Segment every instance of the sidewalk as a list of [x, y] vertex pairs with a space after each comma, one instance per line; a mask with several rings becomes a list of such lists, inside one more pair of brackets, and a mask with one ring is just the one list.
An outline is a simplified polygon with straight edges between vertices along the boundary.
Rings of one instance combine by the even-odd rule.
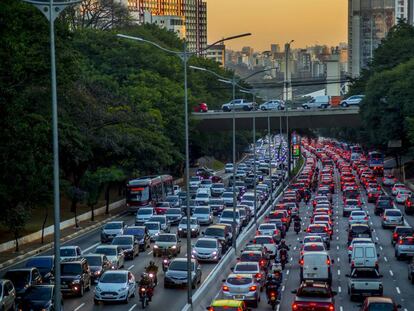
[[[0, 270], [8, 266], [24, 259], [40, 253], [53, 248], [53, 235], [49, 235], [44, 237], [44, 244], [41, 243], [41, 239], [19, 246], [19, 251], [15, 253], [14, 249], [2, 252], [0, 252]], [[87, 233], [96, 228], [100, 227], [104, 223], [117, 217], [125, 211], [125, 208], [122, 206], [112, 210], [108, 215], [102, 214], [104, 215], [95, 216], [95, 221], [86, 220], [79, 222], [79, 227], [77, 228], [73, 226], [65, 229], [61, 230], [61, 243], [80, 236]]]

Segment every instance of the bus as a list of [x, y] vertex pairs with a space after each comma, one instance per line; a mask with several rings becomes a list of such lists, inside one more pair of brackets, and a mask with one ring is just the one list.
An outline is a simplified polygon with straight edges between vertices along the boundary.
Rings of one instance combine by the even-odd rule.
[[350, 147], [351, 153], [351, 154], [353, 153], [357, 153], [361, 154], [362, 153], [362, 149], [361, 147], [357, 145], [354, 145]]
[[384, 170], [384, 156], [381, 152], [373, 151], [374, 152], [369, 152], [368, 157], [368, 164], [370, 168], [374, 173], [377, 176], [383, 176]]
[[131, 180], [127, 183], [126, 188], [126, 201], [127, 211], [131, 213], [135, 213], [140, 207], [147, 207], [151, 206], [155, 207], [156, 203], [165, 200], [167, 195], [173, 194], [173, 177], [169, 175], [154, 175], [152, 176], [146, 176]]

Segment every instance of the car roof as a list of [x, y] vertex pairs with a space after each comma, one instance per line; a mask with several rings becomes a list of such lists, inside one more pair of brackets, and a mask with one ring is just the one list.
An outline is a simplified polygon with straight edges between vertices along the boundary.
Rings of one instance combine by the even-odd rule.
[[228, 275], [227, 279], [230, 278], [251, 278], [251, 279], [253, 278], [252, 274], [240, 274], [232, 273]]
[[211, 304], [212, 307], [239, 307], [243, 306], [243, 301], [236, 300], [216, 299], [218, 300], [214, 300]]
[[393, 298], [387, 297], [367, 297], [366, 299], [368, 303], [372, 303], [377, 302], [394, 303], [392, 299]]

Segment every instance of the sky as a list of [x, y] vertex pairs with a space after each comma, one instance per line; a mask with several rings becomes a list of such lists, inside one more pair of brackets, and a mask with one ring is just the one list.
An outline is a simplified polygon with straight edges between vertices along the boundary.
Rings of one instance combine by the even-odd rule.
[[207, 0], [207, 14], [208, 42], [211, 43], [225, 37], [248, 32], [252, 33], [252, 36], [226, 42], [227, 47], [234, 50], [239, 50], [244, 46], [251, 46], [256, 51], [270, 50], [270, 44], [275, 43], [280, 44], [282, 50], [285, 43], [293, 39], [292, 48], [304, 47], [317, 44], [325, 44], [329, 46], [336, 46], [340, 42], [347, 42], [347, 8], [348, 0]]

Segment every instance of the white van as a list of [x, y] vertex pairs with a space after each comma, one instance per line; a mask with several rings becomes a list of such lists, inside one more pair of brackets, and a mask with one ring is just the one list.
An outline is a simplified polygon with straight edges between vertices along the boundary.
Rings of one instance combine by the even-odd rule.
[[375, 245], [374, 243], [359, 243], [354, 246], [352, 250], [351, 261], [351, 269], [356, 268], [363, 267], [370, 268], [374, 268], [378, 269], [378, 256]]
[[318, 108], [322, 108], [324, 109], [329, 107], [330, 105], [330, 96], [325, 95], [321, 96], [316, 96], [309, 101], [301, 105], [305, 109]]
[[300, 267], [300, 278], [301, 282], [305, 280], [311, 280], [327, 282], [330, 286], [332, 283], [332, 276], [331, 265], [333, 262], [326, 251], [322, 251], [318, 252], [310, 252], [304, 253], [299, 261]]

